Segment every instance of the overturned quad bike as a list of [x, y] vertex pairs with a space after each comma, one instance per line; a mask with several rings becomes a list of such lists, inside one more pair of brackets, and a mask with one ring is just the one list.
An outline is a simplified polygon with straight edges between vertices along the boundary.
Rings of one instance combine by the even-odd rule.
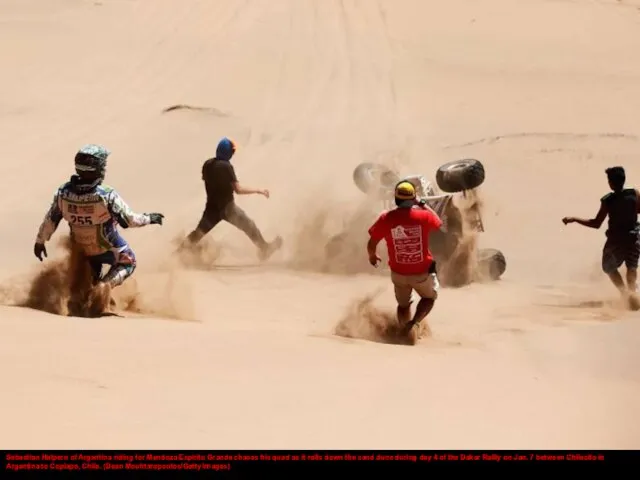
[[[354, 184], [371, 199], [345, 224], [342, 231], [330, 238], [325, 248], [325, 255], [328, 262], [347, 266], [353, 272], [371, 268], [362, 252], [366, 243], [366, 232], [382, 209], [394, 208], [394, 190], [397, 183], [402, 180], [409, 181], [415, 186], [418, 199], [423, 201], [440, 216], [443, 222], [442, 230], [431, 232], [429, 240], [430, 249], [435, 259], [438, 273], [443, 285], [459, 286], [480, 280], [498, 280], [506, 270], [506, 259], [502, 252], [496, 249], [477, 249], [474, 243], [470, 244], [468, 239], [475, 236], [464, 235], [470, 227], [477, 233], [484, 231], [483, 224], [475, 190], [485, 181], [485, 168], [479, 160], [465, 159], [447, 163], [439, 167], [436, 173], [436, 181], [439, 191], [422, 175], [410, 175], [403, 177], [388, 167], [375, 163], [363, 163], [357, 166], [353, 173]], [[459, 203], [465, 204], [465, 208], [460, 208]], [[387, 254], [384, 248], [381, 256]], [[354, 259], [364, 259], [354, 263]], [[383, 265], [387, 264], [384, 256]]]

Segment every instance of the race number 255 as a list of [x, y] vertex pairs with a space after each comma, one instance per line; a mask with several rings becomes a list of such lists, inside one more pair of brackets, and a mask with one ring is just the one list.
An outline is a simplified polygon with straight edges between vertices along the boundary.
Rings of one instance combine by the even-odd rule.
[[92, 223], [92, 216], [88, 216], [70, 215], [71, 223], [81, 225], [91, 225]]

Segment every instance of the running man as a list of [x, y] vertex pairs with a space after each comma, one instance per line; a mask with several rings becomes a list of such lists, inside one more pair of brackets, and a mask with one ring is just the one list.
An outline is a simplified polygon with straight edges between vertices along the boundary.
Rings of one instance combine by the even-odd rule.
[[259, 194], [269, 199], [269, 190], [249, 188], [244, 186], [239, 183], [233, 166], [230, 161], [236, 150], [236, 146], [233, 141], [225, 137], [218, 143], [215, 157], [205, 161], [202, 167], [202, 180], [204, 181], [207, 198], [206, 205], [200, 221], [195, 230], [191, 232], [182, 244], [181, 248], [188, 248], [195, 245], [222, 220], [226, 221], [243, 231], [251, 240], [258, 249], [260, 258], [263, 262], [282, 246], [282, 239], [278, 236], [272, 243], [267, 242], [253, 220], [235, 203], [234, 194], [242, 195]]
[[[429, 236], [432, 231], [440, 229], [443, 222], [434, 211], [417, 201], [416, 190], [413, 184], [407, 181], [400, 181], [395, 188], [395, 203], [397, 208], [383, 212], [369, 230], [370, 237], [367, 247], [370, 265], [376, 267], [381, 259], [377, 256], [376, 249], [379, 242], [384, 238], [387, 246], [391, 276], [397, 303], [398, 322], [406, 327], [408, 333], [414, 325], [418, 324], [431, 312], [438, 295], [439, 283], [436, 270], [436, 264], [429, 249]], [[413, 289], [420, 297], [414, 316], [410, 318]]]
[[[119, 233], [117, 227], [132, 228], [153, 224], [162, 225], [164, 216], [160, 213], [140, 214], [133, 212], [115, 189], [102, 183], [105, 177], [108, 157], [110, 153], [104, 146], [90, 144], [80, 148], [75, 157], [75, 165], [76, 175], [71, 176], [70, 180], [58, 188], [54, 195], [52, 203], [38, 231], [34, 247], [34, 254], [41, 262], [47, 255], [45, 244], [56, 231], [62, 218], [69, 223], [72, 242], [77, 245], [90, 264], [95, 285], [104, 293], [121, 284], [132, 275], [136, 267], [136, 256], [126, 241]], [[104, 277], [100, 275], [104, 264], [111, 267]]]
[[[584, 219], [572, 217], [562, 218], [563, 224], [576, 223], [590, 228], [599, 229], [606, 218], [609, 217], [608, 226], [606, 233], [607, 238], [602, 253], [602, 269], [609, 277], [618, 290], [624, 295], [637, 293], [637, 271], [640, 254], [640, 225], [638, 221], [638, 213], [640, 209], [640, 192], [635, 188], [625, 188], [626, 176], [624, 168], [620, 166], [605, 169], [609, 185], [612, 191], [601, 198], [599, 210], [594, 219]], [[624, 262], [626, 266], [626, 286], [619, 269]]]

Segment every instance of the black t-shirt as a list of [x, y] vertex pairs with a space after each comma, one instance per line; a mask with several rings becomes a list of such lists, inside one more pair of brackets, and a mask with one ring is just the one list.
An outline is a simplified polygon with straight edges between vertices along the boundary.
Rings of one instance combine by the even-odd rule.
[[611, 238], [618, 239], [632, 238], [638, 235], [639, 228], [637, 208], [638, 210], [638, 200], [635, 189], [629, 188], [618, 192], [613, 192], [606, 195], [602, 198], [602, 202], [607, 206], [609, 217], [607, 236]]
[[230, 162], [213, 158], [204, 162], [202, 169], [202, 179], [204, 180], [207, 197], [207, 208], [222, 209], [234, 200], [234, 193], [233, 184], [237, 179], [234, 168]]

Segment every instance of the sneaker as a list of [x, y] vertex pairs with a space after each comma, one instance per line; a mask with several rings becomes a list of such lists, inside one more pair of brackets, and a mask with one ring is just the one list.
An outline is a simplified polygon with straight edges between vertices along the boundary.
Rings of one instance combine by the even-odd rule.
[[259, 251], [259, 255], [260, 261], [266, 261], [274, 253], [281, 248], [283, 243], [282, 238], [278, 236], [275, 240], [267, 244], [267, 246]]

